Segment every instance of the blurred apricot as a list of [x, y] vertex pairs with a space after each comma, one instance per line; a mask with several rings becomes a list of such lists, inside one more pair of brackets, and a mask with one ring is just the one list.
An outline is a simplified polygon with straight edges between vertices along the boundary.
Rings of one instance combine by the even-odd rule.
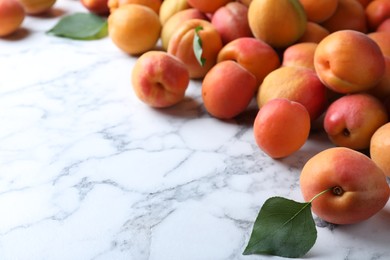
[[207, 20], [207, 16], [205, 14], [194, 8], [188, 8], [190, 9], [186, 9], [179, 11], [173, 15], [163, 24], [161, 34], [161, 41], [162, 47], [165, 51], [166, 50], [168, 49], [168, 45], [172, 35], [176, 32], [177, 29], [184, 21], [192, 19], [202, 19]]
[[362, 6], [363, 8], [367, 8], [365, 7], [373, 0], [357, 0]]
[[320, 24], [324, 27], [331, 33], [336, 31], [341, 30], [349, 29], [359, 31], [365, 33], [367, 32], [367, 27], [365, 11], [361, 4], [355, 0], [339, 0], [337, 8], [334, 14], [322, 23]]
[[308, 22], [309, 21], [319, 23], [324, 21], [334, 14], [335, 10], [336, 11], [339, 0], [299, 0], [301, 3], [307, 15]]
[[365, 9], [365, 11], [369, 28], [371, 31], [375, 31], [378, 26], [385, 20], [389, 18], [390, 18], [390, 1], [388, 0], [373, 0], [373, 1], [369, 3]]
[[232, 0], [191, 0], [187, 0], [188, 4], [193, 7], [205, 13], [213, 13], [219, 8], [227, 4], [228, 3], [234, 1]]
[[121, 6], [115, 10], [115, 12], [111, 13], [108, 18], [108, 29], [110, 38], [119, 49], [131, 55], [136, 55], [141, 54], [154, 48], [160, 36], [161, 26], [158, 15], [150, 8], [139, 4], [127, 4]]
[[385, 20], [377, 27], [376, 31], [378, 32], [383, 32], [381, 31], [389, 32], [390, 34], [390, 18], [389, 18]]
[[24, 20], [26, 14], [25, 13], [23, 6], [16, 0], [0, 0], [0, 37], [7, 36], [13, 33], [20, 27]]
[[311, 69], [314, 71], [315, 70], [314, 65], [314, 54], [318, 44], [317, 43], [309, 42], [303, 42], [301, 43], [297, 43], [292, 45], [285, 49], [283, 53], [282, 66], [300, 66]]
[[159, 14], [160, 7], [162, 3], [162, 0], [108, 0], [108, 6], [110, 10], [110, 12], [112, 12], [120, 6], [122, 5], [129, 4], [138, 4], [146, 6], [150, 8], [158, 14]]
[[299, 38], [297, 42], [311, 42], [318, 43], [328, 35], [329, 35], [329, 31], [318, 23], [310, 22], [311, 21], [307, 22], [306, 29], [303, 35]]
[[381, 168], [386, 176], [390, 178], [390, 156], [389, 158], [390, 150], [390, 123], [386, 123], [375, 131], [370, 141], [370, 156], [373, 161]]
[[159, 17], [161, 24], [164, 25], [167, 20], [173, 15], [178, 12], [186, 9], [191, 8], [189, 4], [188, 5], [187, 0], [164, 0], [160, 6]]
[[384, 56], [386, 56], [390, 57], [390, 32], [373, 32], [366, 35], [370, 36], [368, 37], [375, 41], [376, 44], [378, 45], [382, 52]]
[[23, 6], [25, 10], [26, 14], [33, 15], [38, 15], [44, 13], [52, 8], [52, 7], [56, 2], [56, 0], [19, 0], [20, 2]]

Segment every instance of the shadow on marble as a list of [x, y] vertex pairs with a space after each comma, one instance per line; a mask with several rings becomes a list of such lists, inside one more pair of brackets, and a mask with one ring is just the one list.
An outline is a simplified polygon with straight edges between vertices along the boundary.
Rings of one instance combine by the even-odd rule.
[[31, 33], [28, 29], [22, 27], [20, 28], [10, 35], [5, 37], [1, 38], [3, 40], [12, 42], [13, 41], [19, 41], [24, 39], [28, 37]]
[[59, 8], [54, 6], [46, 12], [41, 14], [34, 15], [30, 15], [36, 18], [48, 19], [57, 18], [65, 15], [69, 13], [69, 12], [61, 8]]

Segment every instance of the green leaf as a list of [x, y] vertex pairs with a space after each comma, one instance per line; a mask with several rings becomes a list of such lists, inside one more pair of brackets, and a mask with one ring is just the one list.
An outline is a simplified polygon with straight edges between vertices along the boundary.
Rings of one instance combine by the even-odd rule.
[[264, 254], [295, 258], [304, 256], [313, 246], [317, 237], [317, 232], [311, 210], [311, 202], [301, 203], [281, 197], [274, 197], [267, 200], [262, 207], [255, 222], [250, 239], [246, 248], [243, 253], [244, 255], [255, 254]]
[[107, 20], [95, 14], [91, 13], [76, 13], [71, 15], [63, 17], [54, 27], [46, 33], [60, 37], [81, 40], [93, 40], [103, 38], [108, 35], [108, 29]]
[[203, 44], [201, 39], [199, 35], [199, 31], [204, 29], [203, 28], [202, 26], [199, 26], [195, 28], [195, 31], [193, 43], [193, 50], [197, 60], [201, 66], [204, 66], [206, 59], [202, 57], [203, 50], [202, 46]]

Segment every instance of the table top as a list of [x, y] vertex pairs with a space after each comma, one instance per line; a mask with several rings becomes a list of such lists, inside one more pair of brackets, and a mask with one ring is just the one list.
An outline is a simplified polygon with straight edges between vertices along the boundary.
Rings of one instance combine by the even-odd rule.
[[[317, 152], [332, 146], [322, 133], [313, 133], [307, 142], [298, 152], [284, 159], [274, 160], [265, 155], [255, 144], [252, 126], [256, 108], [251, 109], [233, 120], [223, 121], [211, 117], [202, 106], [200, 81], [191, 81], [184, 101], [173, 107], [165, 109], [154, 109], [142, 103], [134, 94], [130, 80], [131, 71], [136, 59], [120, 51], [108, 37], [100, 40], [86, 41], [73, 40], [47, 35], [46, 31], [53, 27], [62, 16], [85, 10], [77, 0], [58, 0], [50, 13], [44, 16], [30, 16], [25, 19], [21, 29], [11, 37], [0, 39], [0, 260], [65, 259], [151, 259], [155, 260], [282, 259], [278, 257], [242, 255], [259, 210], [266, 199], [277, 195], [302, 202], [299, 186], [299, 173], [305, 162]], [[390, 202], [382, 211], [368, 220], [354, 225], [336, 226], [325, 223], [316, 218], [318, 237], [316, 243], [304, 259], [390, 259]]]

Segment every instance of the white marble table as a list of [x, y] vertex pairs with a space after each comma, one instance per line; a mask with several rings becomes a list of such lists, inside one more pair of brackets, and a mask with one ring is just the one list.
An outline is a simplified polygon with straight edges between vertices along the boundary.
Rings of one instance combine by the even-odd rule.
[[[199, 82], [191, 82], [184, 102], [172, 108], [160, 110], [150, 108], [139, 101], [131, 90], [130, 75], [135, 58], [122, 53], [108, 38], [85, 42], [53, 37], [44, 33], [58, 21], [60, 16], [86, 10], [75, 0], [58, 0], [49, 16], [41, 17], [29, 17], [24, 21], [22, 30], [12, 37], [0, 40], [0, 260], [59, 260], [112, 259], [159, 260], [280, 259], [266, 256], [243, 256], [242, 252], [248, 240], [253, 223], [262, 204], [268, 197], [281, 196], [302, 201], [299, 185], [299, 171], [307, 159], [330, 144], [324, 135], [314, 134], [299, 152], [283, 160], [273, 160], [264, 155], [255, 144], [252, 130], [253, 110], [234, 120], [227, 122], [216, 120], [208, 115], [201, 103]], [[390, 259], [390, 203], [377, 216], [357, 225], [335, 227], [318, 222], [318, 240], [304, 259]]]

